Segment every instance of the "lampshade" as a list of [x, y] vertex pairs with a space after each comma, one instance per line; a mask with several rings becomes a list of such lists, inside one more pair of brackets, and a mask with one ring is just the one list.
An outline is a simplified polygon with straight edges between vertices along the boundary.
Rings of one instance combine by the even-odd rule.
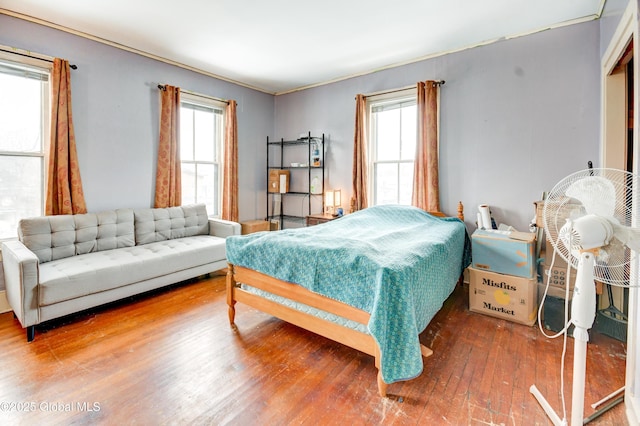
[[325, 206], [329, 212], [333, 213], [336, 207], [339, 207], [341, 204], [341, 190], [337, 189], [338, 190], [327, 190], [325, 193]]
[[325, 193], [325, 203], [326, 207], [333, 207], [334, 205], [335, 200], [334, 195], [334, 191], [330, 190], [327, 190]]

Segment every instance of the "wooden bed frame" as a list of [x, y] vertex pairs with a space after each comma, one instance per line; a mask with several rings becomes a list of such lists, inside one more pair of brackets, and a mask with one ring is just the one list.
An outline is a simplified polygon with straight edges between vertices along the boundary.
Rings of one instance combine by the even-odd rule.
[[[231, 326], [235, 329], [235, 303], [240, 302], [300, 327], [375, 357], [375, 364], [378, 369], [377, 382], [379, 395], [384, 397], [387, 393], [387, 384], [383, 381], [381, 373], [380, 352], [377, 344], [371, 335], [339, 325], [335, 323], [283, 305], [247, 291], [241, 288], [239, 283], [243, 283], [268, 292], [339, 316], [366, 326], [369, 322], [369, 313], [346, 304], [312, 292], [301, 286], [280, 280], [248, 268], [229, 264], [226, 279], [228, 313]], [[424, 357], [430, 357], [434, 352], [421, 344], [421, 352]], [[464, 221], [463, 206], [461, 201], [458, 205], [458, 213], [457, 217]], [[441, 217], [447, 217], [442, 212], [429, 213]]]

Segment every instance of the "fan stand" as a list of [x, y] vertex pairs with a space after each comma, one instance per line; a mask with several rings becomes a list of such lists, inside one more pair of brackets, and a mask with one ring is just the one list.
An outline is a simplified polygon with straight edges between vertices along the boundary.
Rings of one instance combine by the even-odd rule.
[[[574, 342], [573, 383], [572, 391], [571, 426], [583, 425], [586, 366], [587, 346], [589, 339], [588, 330], [592, 327], [596, 313], [596, 295], [593, 270], [595, 263], [595, 254], [591, 251], [583, 251], [580, 257], [573, 296], [570, 321], [575, 327], [573, 332]], [[567, 425], [566, 419], [561, 420], [534, 384], [529, 389], [538, 401], [555, 426]]]

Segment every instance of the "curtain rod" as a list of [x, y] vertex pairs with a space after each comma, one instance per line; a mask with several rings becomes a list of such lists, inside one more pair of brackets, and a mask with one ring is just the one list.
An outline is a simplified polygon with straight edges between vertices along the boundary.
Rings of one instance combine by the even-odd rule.
[[[201, 97], [207, 99], [209, 99], [229, 104], [229, 100], [224, 99], [198, 93], [193, 92], [186, 90], [180, 89], [181, 92], [184, 93], [194, 96]], [[166, 85], [164, 85], [158, 84], [158, 89], [165, 91], [166, 91]]]
[[[367, 97], [375, 96], [392, 93], [399, 92], [406, 90], [411, 89], [416, 87], [416, 85], [409, 85], [411, 86], [407, 86], [400, 88], [375, 92], [368, 94], [364, 95], [365, 99]], [[434, 85], [440, 86], [445, 84], [445, 80], [434, 80]]]
[[[22, 56], [36, 59], [46, 61], [52, 63], [53, 63], [53, 58], [41, 56], [37, 56], [32, 54], [27, 53], [23, 53], [12, 50], [2, 49], [0, 49], [0, 51], [6, 52], [8, 53]], [[76, 70], [78, 67], [74, 64], [70, 64], [70, 68]]]

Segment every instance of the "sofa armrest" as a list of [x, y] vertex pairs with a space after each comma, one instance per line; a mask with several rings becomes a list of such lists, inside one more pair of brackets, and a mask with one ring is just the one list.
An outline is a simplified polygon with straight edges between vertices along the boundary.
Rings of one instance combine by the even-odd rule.
[[213, 218], [209, 218], [209, 229], [210, 235], [212, 235], [225, 238], [229, 236], [241, 234], [241, 225], [236, 222], [221, 219]]
[[39, 323], [38, 294], [39, 270], [39, 261], [36, 255], [23, 244], [19, 241], [7, 241], [2, 243], [2, 261], [7, 299], [16, 316], [24, 328], [28, 327]]

